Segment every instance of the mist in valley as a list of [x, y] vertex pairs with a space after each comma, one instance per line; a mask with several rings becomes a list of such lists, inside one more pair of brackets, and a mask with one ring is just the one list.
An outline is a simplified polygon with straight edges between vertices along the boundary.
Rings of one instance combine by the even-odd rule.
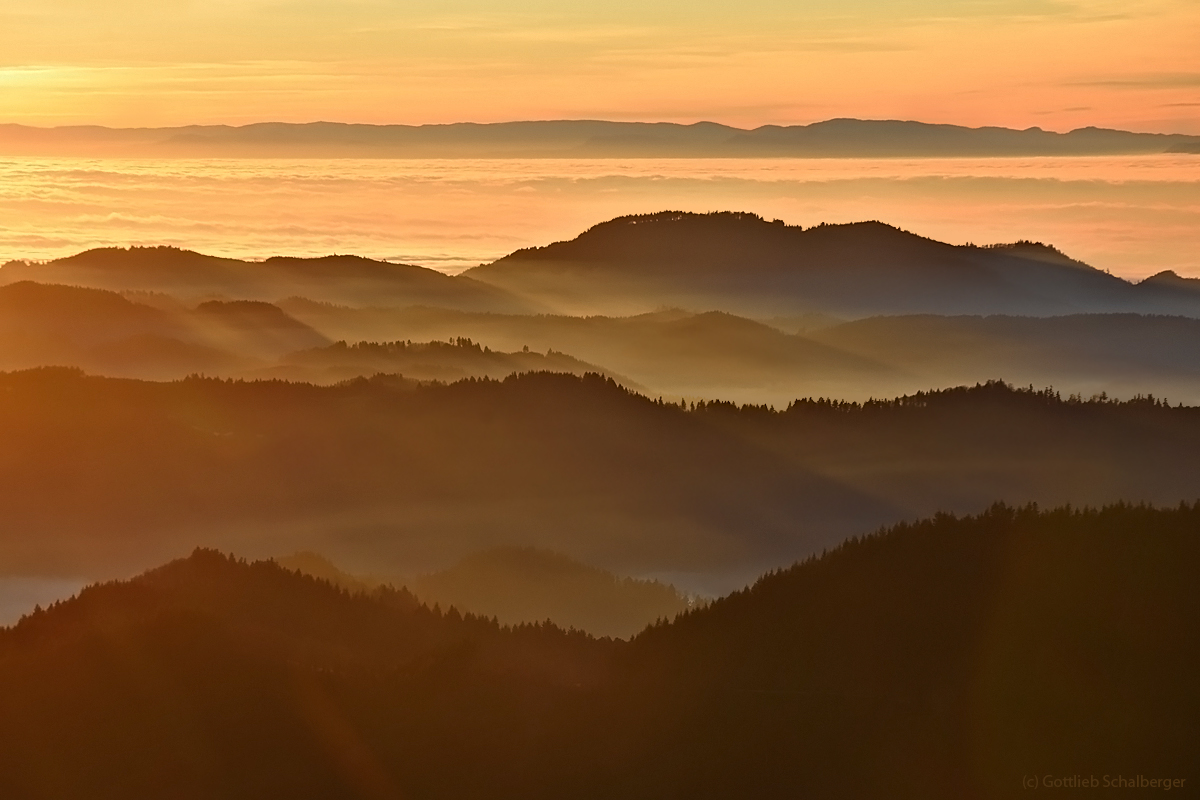
[[[519, 251], [459, 275], [358, 257], [231, 259], [168, 247], [95, 249], [62, 259], [0, 266], [0, 625], [0, 676], [17, 690], [0, 697], [0, 788], [28, 794], [57, 763], [55, 798], [98, 783], [125, 797], [183, 775], [197, 796], [242, 796], [264, 780], [283, 793], [366, 785], [364, 796], [514, 796], [635, 796], [635, 790], [719, 797], [806, 787], [823, 796], [869, 796], [935, 774], [916, 797], [992, 796], [1012, 769], [1067, 742], [1086, 768], [1132, 752], [1147, 769], [1178, 769], [1196, 725], [1180, 708], [1191, 700], [1193, 600], [1200, 437], [1200, 289], [1170, 271], [1134, 283], [1098, 270], [1045, 243], [952, 246], [880, 223], [801, 228], [747, 214], [666, 212], [617, 218], [545, 248]], [[69, 716], [99, 738], [92, 761], [62, 732]], [[794, 751], [821, 753], [820, 768], [796, 772]], [[1116, 716], [1098, 723], [1077, 709], [1104, 701]], [[582, 791], [579, 775], [623, 768]], [[1161, 727], [1121, 722], [1150, 708]], [[1099, 662], [1112, 670], [1083, 684], [1075, 678]], [[129, 753], [153, 756], [145, 770], [127, 769]], [[854, 771], [862, 751], [878, 769]], [[452, 751], [476, 766], [455, 772]]]
[[0, 19], [0, 800], [997, 800], [1042, 795], [1195, 797], [1200, 782], [1200, 352], [1200, 5], [1193, 0], [827, 0], [805, 3], [596, 3], [289, 0], [194, 2], [4, 0]]

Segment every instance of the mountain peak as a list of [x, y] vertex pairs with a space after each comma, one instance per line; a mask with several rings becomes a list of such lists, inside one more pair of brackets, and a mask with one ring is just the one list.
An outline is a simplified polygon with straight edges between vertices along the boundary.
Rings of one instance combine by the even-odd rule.
[[667, 306], [696, 311], [721, 310], [758, 319], [818, 312], [844, 317], [917, 313], [1050, 315], [1088, 310], [1131, 310], [1130, 284], [1074, 260], [1049, 245], [1027, 241], [992, 247], [954, 246], [875, 220], [804, 227], [746, 212], [697, 213], [673, 210], [620, 217], [594, 226], [572, 240], [514, 252], [492, 264], [469, 270], [468, 275], [545, 305], [584, 314], [636, 314]]
[[[841, 224], [822, 223], [809, 229], [775, 220], [769, 221], [753, 212], [727, 211], [702, 213], [669, 210], [655, 213], [623, 216], [594, 225], [572, 240], [519, 250], [494, 264], [515, 261], [605, 261], [616, 267], [619, 263], [638, 264], [641, 271], [648, 264], [687, 264], [690, 272], [708, 265], [750, 259], [772, 263], [788, 257], [787, 251], [802, 247], [805, 239], [880, 239], [932, 241], [876, 220]], [[468, 272], [473, 276], [489, 271], [491, 264]]]
[[1139, 285], [1163, 286], [1172, 286], [1192, 288], [1200, 285], [1200, 279], [1181, 276], [1173, 270], [1165, 270], [1148, 277], [1141, 281]]
[[134, 246], [126, 247], [110, 247], [94, 248], [50, 263], [80, 265], [99, 268], [117, 268], [126, 269], [132, 266], [142, 266], [152, 263], [156, 265], [167, 263], [190, 263], [201, 261], [224, 260], [217, 257], [202, 254], [191, 250], [170, 246]]

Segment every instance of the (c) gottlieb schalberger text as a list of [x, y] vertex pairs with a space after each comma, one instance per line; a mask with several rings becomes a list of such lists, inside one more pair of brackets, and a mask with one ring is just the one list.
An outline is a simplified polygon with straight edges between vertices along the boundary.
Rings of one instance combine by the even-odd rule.
[[1027, 789], [1047, 788], [1056, 789], [1095, 789], [1099, 788], [1116, 789], [1154, 789], [1161, 790], [1182, 789], [1185, 785], [1187, 778], [1149, 777], [1142, 775], [1129, 776], [1121, 775], [1104, 775], [1098, 777], [1094, 775], [1072, 775], [1066, 776], [1047, 774], [1023, 777], [1023, 786]]

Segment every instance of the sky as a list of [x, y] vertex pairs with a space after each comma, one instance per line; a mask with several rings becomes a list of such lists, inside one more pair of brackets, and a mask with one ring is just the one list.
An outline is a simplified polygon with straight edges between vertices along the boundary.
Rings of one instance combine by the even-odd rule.
[[586, 2], [443, 0], [4, 0], [0, 7], [0, 121], [39, 125], [96, 124], [125, 127], [319, 120], [377, 123], [422, 123], [574, 118], [691, 122], [705, 119], [749, 128], [763, 124], [800, 124], [837, 117], [917, 119], [932, 122], [1065, 130], [1091, 125], [1144, 131], [1200, 133], [1200, 3], [1195, 0], [684, 0]]

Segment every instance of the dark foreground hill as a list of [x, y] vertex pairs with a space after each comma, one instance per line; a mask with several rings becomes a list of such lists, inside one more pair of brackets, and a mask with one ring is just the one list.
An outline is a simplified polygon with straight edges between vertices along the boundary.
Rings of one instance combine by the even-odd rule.
[[1009, 798], [1027, 793], [1023, 781], [1081, 777], [1102, 781], [1173, 781], [1170, 796], [1194, 796], [1200, 697], [1195, 675], [1200, 666], [1200, 505], [1164, 510], [1122, 505], [1095, 512], [993, 509], [976, 518], [939, 517], [848, 543], [624, 644], [544, 627], [506, 629], [478, 618], [426, 610], [403, 591], [356, 596], [269, 563], [245, 564], [205, 550], [126, 583], [100, 585], [0, 633], [0, 794], [42, 800], [167, 796], [177, 798], [685, 798]]
[[463, 274], [542, 304], [575, 314], [632, 314], [667, 306], [701, 311], [718, 310], [755, 318], [817, 313], [854, 317], [888, 314], [1014, 314], [1039, 316], [1092, 312], [1182, 313], [1200, 315], [1196, 292], [1159, 279], [1146, 289], [1074, 260], [1049, 246], [1026, 242], [985, 247], [947, 245], [877, 222], [818, 226], [808, 229], [767, 221], [753, 214], [663, 212], [617, 218], [593, 227], [573, 240], [522, 250]]
[[1129, 402], [1087, 401], [995, 383], [863, 404], [801, 401], [782, 411], [714, 403], [685, 408], [631, 393], [607, 378], [544, 373], [425, 387], [386, 377], [331, 386], [195, 378], [169, 383], [93, 378], [66, 369], [0, 374], [0, 560], [11, 574], [107, 576], [131, 572], [203, 543], [261, 557], [306, 549], [324, 553], [352, 572], [407, 574], [437, 570], [471, 553], [502, 545], [542, 547], [622, 575], [657, 575], [688, 591], [725, 591], [763, 570], [793, 561], [883, 524], [942, 511], [975, 512], [994, 501], [1099, 504], [1125, 499], [1171, 504], [1200, 498], [1200, 410], [1143, 399]]
[[[500, 771], [515, 769], [519, 754], [542, 749], [541, 717], [595, 682], [611, 656], [604, 643], [544, 626], [507, 631], [484, 619], [430, 611], [401, 590], [356, 597], [268, 562], [246, 565], [210, 551], [199, 552], [127, 583], [102, 585], [0, 634], [0, 673], [6, 688], [0, 699], [0, 795], [16, 798], [239, 797], [307, 798], [436, 796], [479, 797]], [[454, 767], [454, 753], [493, 764], [470, 774]], [[385, 762], [377, 748], [390, 739]]]

